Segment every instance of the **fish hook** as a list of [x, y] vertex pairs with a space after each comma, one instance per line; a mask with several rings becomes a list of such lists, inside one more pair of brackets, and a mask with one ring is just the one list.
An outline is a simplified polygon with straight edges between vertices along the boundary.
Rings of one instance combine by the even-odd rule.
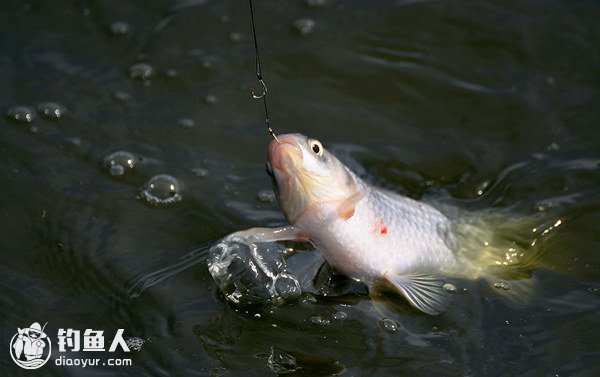
[[262, 87], [262, 94], [258, 95], [255, 93], [253, 89], [251, 89], [251, 93], [253, 98], [256, 99], [260, 99], [264, 97], [267, 93], [267, 88], [265, 83], [263, 79], [261, 78], [259, 81]]

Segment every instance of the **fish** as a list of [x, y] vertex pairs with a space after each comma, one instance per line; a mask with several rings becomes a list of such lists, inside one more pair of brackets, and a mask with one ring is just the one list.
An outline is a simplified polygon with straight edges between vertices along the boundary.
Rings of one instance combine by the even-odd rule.
[[13, 345], [14, 352], [17, 359], [20, 359], [21, 355], [23, 351], [23, 347], [24, 347], [22, 339], [23, 339], [24, 330], [20, 328], [18, 328], [18, 336], [17, 340]]
[[266, 169], [272, 180], [277, 199], [289, 223], [279, 228], [254, 228], [234, 234], [238, 236], [251, 237], [265, 242], [288, 241], [308, 242], [321, 251], [329, 264], [338, 272], [365, 284], [371, 289], [385, 287], [397, 292], [413, 307], [426, 314], [435, 315], [442, 313], [451, 301], [451, 290], [446, 282], [448, 278], [472, 279], [489, 275], [490, 268], [518, 266], [518, 255], [524, 256], [513, 241], [494, 243], [493, 226], [477, 216], [458, 216], [455, 209], [443, 211], [434, 206], [367, 183], [345, 165], [318, 140], [299, 134], [283, 134], [276, 137], [268, 146]]

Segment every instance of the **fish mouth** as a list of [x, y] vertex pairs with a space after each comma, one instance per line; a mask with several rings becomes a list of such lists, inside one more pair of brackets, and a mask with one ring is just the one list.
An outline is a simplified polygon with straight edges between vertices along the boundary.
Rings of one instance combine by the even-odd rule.
[[299, 207], [305, 203], [305, 196], [301, 181], [298, 179], [302, 169], [303, 157], [302, 151], [295, 135], [286, 134], [278, 136], [278, 140], [273, 140], [268, 148], [268, 161], [266, 165], [266, 171], [272, 178], [275, 193], [282, 208], [286, 216], [290, 222], [295, 218]]
[[306, 207], [307, 199], [301, 178], [303, 170], [303, 164], [304, 158], [301, 146], [302, 139], [297, 134], [285, 134], [283, 135], [278, 135], [278, 140], [274, 140], [269, 144], [267, 153], [268, 157], [268, 161], [266, 165], [266, 172], [272, 177], [272, 181], [278, 201], [286, 217], [292, 225], [299, 215]]
[[294, 162], [302, 160], [302, 152], [293, 136], [289, 135], [283, 135], [277, 139], [279, 140], [273, 140], [268, 147], [268, 160], [267, 173], [275, 178], [276, 173], [281, 173], [289, 179], [292, 174]]

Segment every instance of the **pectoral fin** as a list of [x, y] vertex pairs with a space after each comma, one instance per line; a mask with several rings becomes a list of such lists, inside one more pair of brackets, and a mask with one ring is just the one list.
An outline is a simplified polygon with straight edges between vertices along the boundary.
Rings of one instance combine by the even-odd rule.
[[370, 190], [369, 188], [365, 188], [356, 192], [343, 201], [338, 208], [337, 212], [340, 217], [346, 220], [350, 218], [354, 215], [356, 205], [364, 198], [367, 196]]
[[291, 241], [306, 242], [310, 241], [307, 234], [298, 228], [291, 226], [285, 226], [278, 228], [268, 228], [258, 227], [236, 232], [227, 236], [226, 239], [231, 239], [238, 238], [244, 240], [255, 240], [261, 242]]
[[443, 288], [444, 282], [441, 278], [433, 275], [416, 273], [399, 275], [386, 273], [384, 279], [395, 288], [415, 307], [426, 314], [437, 315], [443, 312], [447, 307], [451, 299], [451, 293]]

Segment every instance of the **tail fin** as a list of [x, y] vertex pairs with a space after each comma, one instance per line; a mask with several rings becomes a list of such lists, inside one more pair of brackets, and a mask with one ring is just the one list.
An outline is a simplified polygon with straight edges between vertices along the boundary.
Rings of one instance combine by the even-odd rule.
[[547, 214], [540, 214], [518, 217], [513, 214], [507, 214], [500, 211], [494, 212], [487, 211], [477, 213], [457, 223], [455, 232], [458, 236], [458, 257], [464, 261], [471, 261], [475, 277], [483, 277], [496, 292], [518, 304], [524, 304], [531, 301], [536, 289], [536, 281], [532, 274], [535, 269], [541, 267], [545, 251], [544, 242], [561, 223], [555, 219], [550, 219]]

